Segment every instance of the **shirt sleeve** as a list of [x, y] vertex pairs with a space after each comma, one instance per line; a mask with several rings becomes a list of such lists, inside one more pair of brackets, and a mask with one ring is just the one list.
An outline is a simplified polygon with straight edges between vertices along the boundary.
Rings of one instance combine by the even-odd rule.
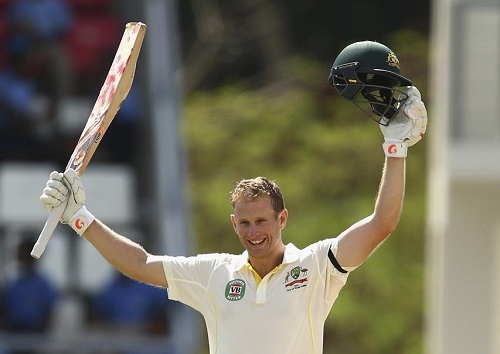
[[206, 254], [191, 257], [169, 256], [163, 256], [163, 267], [168, 283], [168, 295], [169, 299], [179, 301], [200, 311], [202, 305], [208, 295], [208, 287], [214, 270], [220, 263], [224, 261], [224, 256], [215, 254]]
[[[338, 247], [338, 239], [336, 238], [328, 240], [325, 241], [330, 241], [330, 244], [329, 249], [333, 254], [335, 258], [337, 257]], [[339, 265], [340, 267], [348, 273], [356, 269], [358, 267], [345, 267], [340, 264]], [[338, 273], [343, 273], [335, 267], [335, 265], [330, 261], [330, 265], [333, 266], [334, 270], [340, 272]]]
[[325, 301], [331, 303], [335, 301], [340, 291], [346, 283], [350, 272], [356, 268], [354, 267], [342, 267], [346, 272], [342, 272], [333, 265], [328, 256], [328, 252], [331, 251], [336, 258], [338, 247], [338, 239], [336, 238], [322, 240], [310, 246], [316, 249], [315, 250], [318, 264], [325, 269]]

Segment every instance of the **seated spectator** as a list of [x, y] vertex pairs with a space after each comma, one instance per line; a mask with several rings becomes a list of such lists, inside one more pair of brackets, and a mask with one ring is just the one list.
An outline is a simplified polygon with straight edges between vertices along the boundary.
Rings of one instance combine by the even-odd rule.
[[8, 47], [6, 51], [9, 65], [3, 68], [0, 72], [0, 134], [2, 137], [0, 144], [0, 161], [9, 160], [27, 160], [34, 156], [31, 155], [37, 152], [38, 138], [36, 134], [36, 128], [34, 119], [30, 107], [35, 97], [36, 91], [35, 83], [31, 75], [30, 68], [31, 67], [30, 60], [23, 52], [18, 52], [16, 48]]
[[48, 331], [58, 298], [59, 294], [56, 288], [42, 273], [37, 270], [36, 263], [36, 259], [32, 258], [30, 254], [33, 244], [37, 239], [30, 237], [22, 240], [17, 250], [18, 274], [14, 278], [7, 281], [5, 286], [0, 292], [1, 296], [0, 309], [1, 329], [19, 333], [35, 333], [42, 334]]
[[[73, 16], [70, 8], [64, 0], [17, 0], [11, 2], [5, 11], [6, 29], [5, 48], [6, 64], [0, 76], [0, 131], [7, 140], [0, 145], [0, 160], [30, 160], [50, 159], [50, 143], [56, 139], [57, 127], [53, 124], [59, 102], [63, 96], [70, 95], [73, 90], [73, 70], [65, 49], [63, 40], [71, 28], [73, 21]], [[35, 108], [37, 102], [42, 103]]]
[[70, 93], [72, 86], [72, 71], [70, 62], [64, 48], [64, 38], [69, 32], [74, 21], [73, 14], [66, 2], [61, 0], [18, 0], [12, 2], [7, 11], [7, 17], [9, 32], [9, 41], [38, 61], [40, 71], [38, 71], [42, 93], [46, 89], [51, 96], [59, 96]]
[[128, 331], [129, 330], [139, 334], [160, 335], [164, 335], [168, 332], [167, 313], [168, 300], [167, 295], [164, 289], [158, 288], [142, 283], [140, 283], [119, 273], [117, 273], [109, 284], [102, 289], [92, 300], [91, 309], [93, 322], [101, 325], [108, 326], [113, 329]]

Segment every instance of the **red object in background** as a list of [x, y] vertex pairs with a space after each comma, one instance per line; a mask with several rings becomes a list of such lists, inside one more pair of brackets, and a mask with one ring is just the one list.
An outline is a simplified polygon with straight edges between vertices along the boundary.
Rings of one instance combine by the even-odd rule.
[[7, 23], [4, 17], [0, 15], [0, 68], [1, 68], [6, 64], [5, 49], [5, 45], [7, 37], [8, 28]]
[[77, 17], [70, 31], [65, 39], [65, 45], [69, 56], [73, 64], [74, 69], [79, 76], [91, 74], [98, 65], [102, 54], [110, 50], [114, 51], [120, 42], [121, 32], [121, 26], [119, 22], [115, 17], [108, 15], [93, 15], [91, 16], [85, 16]]
[[[100, 11], [104, 9], [109, 8], [112, 4], [112, 0], [66, 0], [68, 4], [73, 8], [75, 12], [88, 11]], [[0, 0], [0, 1], [12, 1], [10, 0]]]

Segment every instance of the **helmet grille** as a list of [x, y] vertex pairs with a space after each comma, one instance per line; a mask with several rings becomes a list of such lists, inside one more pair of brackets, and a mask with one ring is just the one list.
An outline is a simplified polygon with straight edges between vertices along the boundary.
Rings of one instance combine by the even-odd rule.
[[[386, 117], [387, 121], [393, 118], [398, 112], [402, 104], [407, 99], [407, 95], [397, 88], [400, 84], [399, 80], [383, 71], [358, 71], [359, 67], [359, 62], [354, 62], [332, 67], [329, 78], [329, 82], [338, 92], [343, 97], [353, 102], [372, 119], [380, 124], [385, 125], [380, 118]], [[363, 104], [369, 104], [370, 107], [363, 108]]]

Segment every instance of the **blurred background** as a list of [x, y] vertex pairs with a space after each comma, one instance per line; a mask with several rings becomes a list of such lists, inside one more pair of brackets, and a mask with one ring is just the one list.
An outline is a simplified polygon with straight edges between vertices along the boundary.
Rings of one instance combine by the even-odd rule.
[[403, 72], [420, 89], [430, 115], [427, 137], [409, 151], [405, 206], [397, 231], [349, 279], [326, 322], [324, 353], [416, 354], [500, 353], [500, 276], [500, 226], [498, 222], [500, 207], [500, 68], [500, 2], [483, 0], [440, 0], [405, 3], [391, 1], [325, 2], [321, 1], [131, 0], [0, 0], [0, 354], [29, 353], [206, 353], [208, 346], [202, 317], [187, 307], [167, 300], [166, 291], [136, 283], [117, 274], [87, 243], [60, 225], [39, 261], [28, 255], [47, 217], [37, 201], [51, 170], [63, 170], [81, 133], [109, 69], [127, 21], [142, 21], [148, 26], [132, 89], [101, 143], [83, 177], [89, 210], [111, 227], [144, 245], [153, 254], [185, 255], [212, 252], [243, 252], [229, 222], [229, 192], [239, 179], [263, 175], [279, 182], [291, 215], [283, 240], [302, 247], [323, 238], [333, 237], [372, 211], [383, 163], [382, 136], [377, 125], [349, 102], [344, 100], [326, 83], [330, 68], [339, 51], [352, 42], [366, 39], [382, 42], [396, 52]]

